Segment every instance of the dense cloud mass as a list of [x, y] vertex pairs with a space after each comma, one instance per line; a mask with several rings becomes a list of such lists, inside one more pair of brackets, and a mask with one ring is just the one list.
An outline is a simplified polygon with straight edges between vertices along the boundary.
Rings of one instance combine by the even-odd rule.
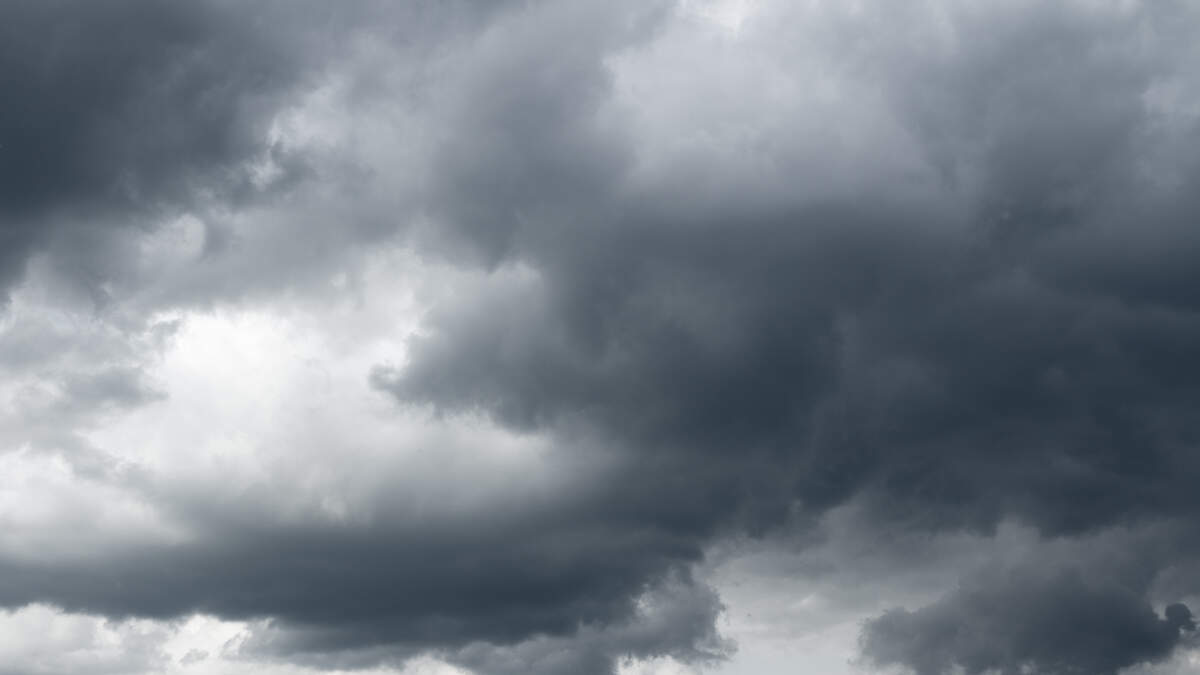
[[864, 670], [1065, 675], [1192, 667], [1200, 586], [1199, 503], [1200, 307], [1200, 48], [1200, 11], [1184, 2], [791, 3], [782, 1], [290, 3], [53, 1], [0, 6], [0, 284], [7, 297], [0, 329], [0, 602], [13, 626], [74, 621], [76, 661], [0, 650], [18, 672], [80, 672], [79, 659], [96, 658], [96, 672], [240, 672], [237, 668], [358, 669], [477, 674], [661, 672], [654, 668], [738, 668], [735, 648], [718, 567], [747, 537], [791, 556], [773, 569], [778, 589], [809, 583], [828, 614], [863, 622], [844, 654]]
[[949, 672], [956, 664], [967, 673], [1085, 673], [1110, 674], [1140, 662], [1163, 660], [1181, 640], [1181, 631], [1192, 632], [1196, 628], [1190, 610], [1183, 604], [1168, 605], [1160, 618], [1146, 601], [1127, 588], [1084, 580], [1078, 573], [1034, 571], [982, 580], [959, 589], [939, 602], [915, 611], [893, 610], [870, 622], [864, 637], [865, 654], [881, 664], [905, 664], [921, 675]]
[[31, 248], [53, 238], [55, 230], [73, 225], [84, 229], [63, 236], [93, 238], [88, 226], [135, 227], [157, 211], [192, 204], [212, 192], [219, 200], [253, 187], [242, 163], [269, 149], [264, 139], [269, 113], [298, 74], [275, 36], [252, 26], [271, 20], [256, 10], [244, 17], [211, 1], [182, 4], [125, 0], [102, 5], [68, 2], [11, 2], [4, 10], [0, 76], [6, 100], [0, 120], [4, 135], [0, 156], [0, 209], [5, 256], [1, 270], [6, 284], [18, 275]]

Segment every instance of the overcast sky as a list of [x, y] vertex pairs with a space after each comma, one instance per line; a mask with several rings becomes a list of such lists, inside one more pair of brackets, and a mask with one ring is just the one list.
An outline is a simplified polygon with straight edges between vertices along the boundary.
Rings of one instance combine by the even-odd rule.
[[1200, 670], [1200, 449], [1200, 5], [1186, 0], [566, 0], [0, 0], [0, 675], [318, 675], [328, 672], [419, 675], [1186, 675]]

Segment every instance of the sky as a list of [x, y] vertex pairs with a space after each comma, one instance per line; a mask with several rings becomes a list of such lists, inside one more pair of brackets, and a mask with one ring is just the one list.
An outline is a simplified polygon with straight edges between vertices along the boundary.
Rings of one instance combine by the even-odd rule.
[[1187, 675], [1200, 670], [1200, 238], [1200, 6], [1183, 0], [838, 0], [188, 0], [7, 0], [0, 3], [0, 675], [794, 675]]

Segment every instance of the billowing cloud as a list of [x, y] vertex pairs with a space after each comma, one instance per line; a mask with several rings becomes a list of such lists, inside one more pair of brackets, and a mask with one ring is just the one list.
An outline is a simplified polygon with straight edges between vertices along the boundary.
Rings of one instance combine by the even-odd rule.
[[[0, 77], [13, 103], [0, 111], [0, 281], [9, 297], [0, 331], [0, 493], [6, 532], [0, 539], [0, 604], [163, 624], [203, 616], [246, 627], [219, 657], [303, 669], [396, 668], [428, 658], [480, 673], [614, 673], [627, 659], [702, 665], [733, 652], [721, 632], [720, 559], [748, 535], [791, 552], [787, 569], [834, 618], [861, 613], [863, 664], [933, 673], [1106, 673], [1170, 662], [1191, 645], [1200, 566], [1195, 534], [1199, 386], [1191, 351], [1200, 335], [1195, 279], [1200, 55], [1191, 39], [1200, 17], [1187, 3], [788, 3], [784, 2], [378, 3], [167, 3], [133, 0], [103, 6], [76, 2], [14, 3], [0, 11]], [[887, 609], [862, 598], [867, 586], [910, 608]], [[215, 646], [170, 657], [181, 667], [203, 663]]]
[[[182, 5], [124, 0], [104, 6], [70, 2], [19, 3], [4, 8], [2, 69], [7, 100], [0, 118], [0, 208], [5, 254], [2, 271], [6, 285], [18, 275], [31, 248], [59, 236], [71, 238], [80, 248], [97, 239], [95, 228], [135, 228], [163, 210], [184, 208], [211, 194], [221, 199], [252, 188], [247, 163], [269, 150], [264, 131], [280, 94], [294, 84], [299, 74], [294, 60], [271, 31], [254, 29], [273, 20], [255, 10], [245, 17], [221, 3], [204, 2]], [[71, 232], [56, 235], [65, 226]]]
[[1167, 659], [1184, 634], [1196, 630], [1190, 610], [1184, 604], [1168, 604], [1161, 617], [1136, 593], [1124, 587], [1089, 581], [1070, 571], [1051, 573], [1038, 570], [1021, 574], [1011, 574], [965, 586], [939, 602], [912, 612], [894, 609], [869, 623], [864, 636], [864, 649], [868, 657], [880, 664], [904, 664], [921, 675], [955, 672], [978, 673], [1085, 673], [1114, 674], [1125, 667]]

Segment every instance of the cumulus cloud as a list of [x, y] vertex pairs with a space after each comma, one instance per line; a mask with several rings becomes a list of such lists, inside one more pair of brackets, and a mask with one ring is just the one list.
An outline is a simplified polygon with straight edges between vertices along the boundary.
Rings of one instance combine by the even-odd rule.
[[[791, 552], [795, 564], [772, 572], [821, 585], [830, 616], [863, 613], [863, 663], [918, 671], [1105, 673], [1170, 661], [1191, 637], [1200, 558], [1195, 545], [1197, 342], [1195, 141], [1200, 122], [1196, 10], [1185, 3], [583, 2], [250, 3], [121, 1], [107, 5], [60, 1], [0, 8], [0, 79], [12, 95], [0, 115], [0, 282], [8, 298], [0, 328], [0, 478], [7, 530], [0, 540], [0, 605], [57, 607], [84, 616], [169, 622], [198, 614], [251, 627], [225, 655], [314, 669], [393, 667], [430, 655], [476, 672], [614, 673], [626, 658], [705, 664], [731, 652], [717, 630], [722, 600], [697, 572], [749, 535]], [[924, 608], [885, 610], [861, 599], [867, 585]], [[214, 646], [182, 652], [172, 663], [203, 664]], [[1016, 546], [995, 569], [984, 559]]]
[[863, 648], [868, 658], [881, 665], [903, 664], [920, 675], [959, 672], [974, 674], [989, 672], [1066, 674], [1075, 673], [1114, 674], [1127, 666], [1166, 660], [1185, 634], [1194, 631], [1196, 626], [1189, 609], [1184, 604], [1168, 604], [1161, 618], [1139, 594], [1123, 586], [1086, 580], [1074, 571], [1027, 570], [993, 579], [972, 580], [941, 601], [914, 611], [893, 610], [871, 621], [864, 631]]
[[206, 2], [177, 5], [130, 0], [101, 7], [74, 2], [19, 3], [4, 10], [4, 80], [7, 91], [0, 142], [0, 214], [5, 242], [4, 279], [6, 285], [20, 274], [24, 257], [71, 222], [84, 227], [67, 235], [79, 246], [96, 236], [92, 229], [100, 224], [118, 228], [134, 227], [157, 211], [190, 206], [206, 192], [228, 195], [249, 184], [242, 164], [266, 148], [261, 136], [279, 94], [295, 82], [298, 72], [291, 59], [271, 32], [253, 30], [253, 24], [271, 21], [269, 16], [239, 16], [221, 3]]

